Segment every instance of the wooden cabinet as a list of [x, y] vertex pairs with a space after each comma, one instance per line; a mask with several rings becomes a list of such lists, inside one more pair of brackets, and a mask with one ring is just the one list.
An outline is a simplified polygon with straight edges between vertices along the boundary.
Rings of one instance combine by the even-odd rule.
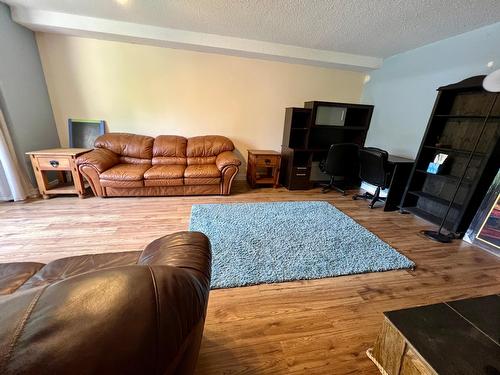
[[278, 186], [281, 156], [279, 152], [268, 150], [248, 150], [247, 179], [248, 182], [252, 188], [256, 187], [258, 185], [264, 185], [271, 184], [275, 187]]
[[[438, 88], [438, 95], [407, 186], [401, 204], [402, 210], [410, 212], [437, 225], [443, 221], [450, 205], [450, 209], [443, 226], [447, 230], [461, 235], [466, 231], [486, 192], [493, 180], [500, 166], [500, 101], [499, 94], [485, 91], [482, 86], [483, 76], [469, 78], [458, 83]], [[435, 174], [427, 172], [428, 165], [439, 152], [449, 155], [442, 170]]]
[[[80, 155], [92, 150], [79, 148], [60, 148], [56, 149], [51, 149], [35, 151], [27, 153], [30, 157], [37, 182], [39, 190], [45, 200], [51, 195], [60, 194], [76, 194], [82, 199], [85, 194], [85, 184], [81, 175], [78, 170], [76, 163], [76, 158]], [[58, 184], [54, 186], [49, 183], [47, 172], [56, 172]]]
[[444, 302], [436, 304], [386, 312], [382, 327], [373, 347], [366, 353], [384, 375], [417, 375], [498, 374], [500, 367], [500, 344], [498, 336], [498, 317], [500, 313], [500, 294], [481, 297]]
[[382, 374], [393, 375], [437, 375], [433, 368], [429, 366], [426, 362], [414, 349], [406, 340], [404, 336], [399, 332], [387, 318], [385, 318], [382, 327], [375, 343], [374, 347], [368, 350], [367, 354], [377, 367]]
[[[291, 190], [308, 189], [316, 182], [324, 180], [311, 180], [321, 173], [312, 173], [317, 171], [320, 161], [325, 160], [330, 146], [337, 143], [355, 143], [363, 147], [373, 111], [373, 106], [343, 103], [312, 101], [304, 103], [304, 108], [287, 108], [285, 112], [285, 120], [282, 144], [281, 184]], [[330, 179], [325, 174], [325, 180]]]

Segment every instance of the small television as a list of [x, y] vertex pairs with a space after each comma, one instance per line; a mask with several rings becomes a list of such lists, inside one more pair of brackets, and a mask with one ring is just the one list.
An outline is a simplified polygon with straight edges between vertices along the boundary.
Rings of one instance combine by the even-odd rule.
[[105, 121], [101, 120], [86, 120], [68, 119], [68, 123], [69, 145], [70, 148], [86, 148], [90, 149], [94, 148], [94, 143], [97, 137], [105, 133]]
[[315, 119], [315, 126], [333, 126], [335, 127], [344, 126], [347, 108], [343, 107], [329, 106], [321, 106], [321, 105], [317, 107]]

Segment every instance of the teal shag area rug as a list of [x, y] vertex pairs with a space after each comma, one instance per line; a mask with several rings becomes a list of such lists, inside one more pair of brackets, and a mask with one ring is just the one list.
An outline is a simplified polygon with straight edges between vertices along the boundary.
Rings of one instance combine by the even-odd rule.
[[213, 257], [211, 289], [224, 288], [307, 279], [314, 279], [344, 275], [412, 268], [416, 265], [382, 240], [329, 203], [322, 201], [300, 202], [247, 203], [239, 204], [205, 204], [192, 206], [189, 230], [203, 232], [211, 241]]

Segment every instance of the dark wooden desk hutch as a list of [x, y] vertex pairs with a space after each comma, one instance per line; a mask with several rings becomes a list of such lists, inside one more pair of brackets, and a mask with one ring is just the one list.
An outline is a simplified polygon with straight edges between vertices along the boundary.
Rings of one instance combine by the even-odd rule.
[[[475, 76], [457, 83], [439, 88], [437, 98], [410, 178], [401, 203], [402, 210], [410, 212], [437, 225], [441, 223], [450, 204], [451, 208], [443, 227], [453, 233], [463, 234], [466, 230], [500, 167], [500, 101], [499, 94], [485, 91], [482, 86], [483, 76]], [[429, 174], [426, 169], [437, 153], [447, 153], [449, 160], [443, 171], [438, 174]], [[450, 202], [462, 175], [463, 179], [454, 201]], [[469, 167], [465, 168], [471, 156]]]
[[286, 108], [284, 131], [282, 146], [282, 159], [280, 179], [281, 184], [291, 190], [310, 189], [315, 179], [311, 177], [311, 170], [313, 163], [326, 159], [330, 145], [336, 143], [353, 142], [363, 147], [373, 111], [373, 106], [343, 103], [312, 101], [304, 103], [304, 108]]

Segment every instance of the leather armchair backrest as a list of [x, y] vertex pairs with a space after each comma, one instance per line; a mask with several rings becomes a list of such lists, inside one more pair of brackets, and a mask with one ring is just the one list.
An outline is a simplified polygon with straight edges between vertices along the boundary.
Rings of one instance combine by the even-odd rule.
[[97, 148], [104, 148], [109, 150], [120, 156], [120, 163], [137, 164], [151, 164], [154, 137], [124, 133], [108, 133], [98, 137], [93, 145]]
[[152, 164], [155, 165], [159, 164], [168, 165], [185, 165], [187, 161], [186, 156], [187, 139], [181, 136], [161, 135], [155, 138], [153, 146], [153, 153]]
[[224, 151], [234, 151], [234, 146], [231, 140], [223, 136], [213, 135], [201, 136], [188, 138], [187, 143], [187, 165], [198, 164], [214, 164], [217, 156]]

